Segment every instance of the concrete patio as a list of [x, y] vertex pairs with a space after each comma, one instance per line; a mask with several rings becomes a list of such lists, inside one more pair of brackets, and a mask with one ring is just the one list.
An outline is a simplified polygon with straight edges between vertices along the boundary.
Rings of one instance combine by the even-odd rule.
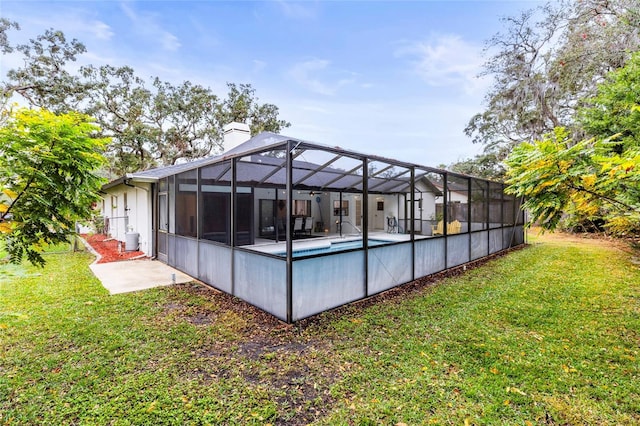
[[188, 282], [195, 279], [161, 262], [149, 260], [134, 260], [126, 261], [105, 263], [99, 264], [95, 263], [90, 265], [91, 270], [101, 282], [104, 287], [112, 294], [118, 294], [148, 289], [156, 287]]

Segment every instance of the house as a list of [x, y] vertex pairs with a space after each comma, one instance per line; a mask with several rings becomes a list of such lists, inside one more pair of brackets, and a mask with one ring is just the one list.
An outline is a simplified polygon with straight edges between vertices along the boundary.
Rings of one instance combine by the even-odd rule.
[[[140, 250], [214, 287], [243, 299], [287, 322], [292, 322], [440, 271], [457, 266], [522, 243], [525, 239], [520, 201], [505, 193], [503, 184], [373, 155], [363, 154], [267, 132], [249, 138], [248, 126], [238, 123], [225, 126], [225, 153], [191, 162], [130, 174], [106, 185], [103, 210], [110, 235], [122, 241], [131, 233], [138, 234]], [[432, 226], [440, 220], [448, 223], [456, 220], [460, 226], [432, 236]]]

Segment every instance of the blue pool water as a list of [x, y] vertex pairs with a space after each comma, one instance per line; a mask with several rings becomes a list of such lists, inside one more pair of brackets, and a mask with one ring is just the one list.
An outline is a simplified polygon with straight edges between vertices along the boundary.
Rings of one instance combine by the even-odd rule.
[[[357, 240], [353, 241], [337, 242], [332, 242], [329, 247], [324, 247], [294, 250], [293, 257], [310, 256], [310, 255], [323, 254], [337, 252], [346, 250], [362, 248], [362, 240]], [[392, 241], [383, 240], [369, 239], [369, 247], [385, 244]], [[273, 253], [279, 256], [286, 256], [286, 252], [279, 252], [277, 253]]]

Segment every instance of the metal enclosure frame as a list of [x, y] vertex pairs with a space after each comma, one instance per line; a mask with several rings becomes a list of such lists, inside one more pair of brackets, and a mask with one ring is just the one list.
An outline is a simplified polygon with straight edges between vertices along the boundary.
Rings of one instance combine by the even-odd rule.
[[[213, 287], [236, 296], [289, 323], [446, 269], [453, 268], [520, 244], [524, 243], [524, 216], [520, 212], [521, 201], [504, 193], [504, 184], [401, 161], [344, 150], [271, 133], [262, 133], [225, 154], [188, 163], [128, 175], [129, 179], [152, 183], [154, 247], [166, 226], [166, 256], [161, 259]], [[321, 217], [309, 235], [330, 248], [343, 242], [352, 244], [347, 248], [323, 253], [305, 252], [294, 227], [294, 200], [310, 196], [310, 210]], [[195, 191], [196, 206], [194, 216], [185, 222], [196, 221], [196, 237], [181, 235], [175, 228], [177, 191]], [[279, 210], [263, 223], [273, 223], [274, 243], [257, 243], [263, 230], [258, 228], [259, 203], [265, 199]], [[202, 234], [204, 214], [213, 214], [230, 223], [227, 236], [221, 235], [218, 242]], [[206, 211], [203, 199], [205, 189], [224, 198], [228, 192], [228, 206], [214, 212]], [[205, 181], [202, 171], [203, 167], [227, 164], [216, 177]], [[355, 206], [343, 210], [345, 198], [361, 206], [360, 228], [348, 220], [357, 214]], [[180, 178], [181, 174], [196, 171], [195, 186]], [[248, 202], [253, 206], [249, 219], [239, 205]], [[283, 248], [284, 253], [263, 249], [270, 246]], [[161, 226], [158, 222], [165, 213], [169, 224]], [[285, 231], [284, 246], [280, 242], [281, 228]], [[239, 234], [248, 225], [250, 235]], [[331, 237], [335, 220], [335, 239]], [[386, 221], [380, 230], [380, 218]], [[164, 180], [163, 189], [158, 184]]]

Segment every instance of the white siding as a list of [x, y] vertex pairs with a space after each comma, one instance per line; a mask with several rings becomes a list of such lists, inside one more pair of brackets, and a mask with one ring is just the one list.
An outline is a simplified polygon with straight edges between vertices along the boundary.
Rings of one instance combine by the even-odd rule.
[[125, 234], [129, 230], [139, 233], [140, 250], [144, 252], [147, 256], [152, 256], [152, 221], [151, 184], [136, 183], [135, 187], [128, 186], [123, 184], [116, 186], [105, 191], [106, 195], [103, 196], [104, 202], [103, 216], [109, 220], [109, 235], [119, 241], [126, 242]]

